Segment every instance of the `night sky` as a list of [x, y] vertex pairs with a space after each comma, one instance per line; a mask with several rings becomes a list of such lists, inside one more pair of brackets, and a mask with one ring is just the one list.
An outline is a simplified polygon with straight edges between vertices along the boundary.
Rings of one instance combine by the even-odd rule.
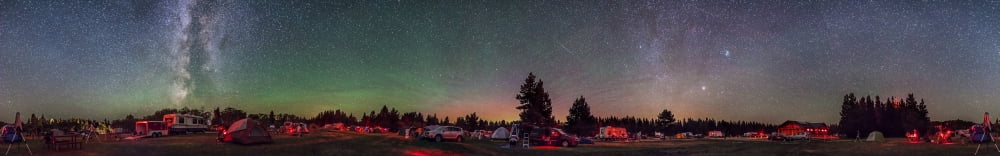
[[908, 92], [926, 100], [932, 120], [964, 119], [978, 121], [984, 111], [1000, 113], [1000, 1], [903, 2], [835, 1], [550, 1], [422, 1], [278, 1], [82, 1], [0, 0], [0, 121], [13, 121], [13, 112], [44, 114], [48, 117], [67, 118], [118, 119], [127, 114], [146, 115], [163, 108], [195, 108], [236, 107], [252, 113], [285, 112], [310, 117], [323, 110], [342, 109], [359, 115], [386, 105], [405, 111], [416, 111], [454, 117], [474, 112], [489, 120], [515, 120], [517, 116], [515, 95], [529, 72], [535, 72], [551, 95], [556, 119], [564, 120], [573, 99], [585, 96], [596, 115], [653, 117], [663, 109], [671, 109], [678, 118], [710, 117], [722, 120], [751, 120], [775, 123], [788, 120], [837, 123], [843, 95], [852, 92], [862, 95], [905, 96]]

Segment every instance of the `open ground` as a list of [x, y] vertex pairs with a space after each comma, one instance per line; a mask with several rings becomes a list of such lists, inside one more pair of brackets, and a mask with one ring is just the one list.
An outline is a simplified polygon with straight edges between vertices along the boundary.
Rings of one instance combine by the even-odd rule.
[[[774, 142], [757, 139], [731, 138], [725, 139], [669, 139], [664, 141], [622, 142], [599, 142], [595, 144], [583, 144], [578, 147], [565, 148], [546, 146], [536, 146], [528, 149], [518, 148], [503, 148], [504, 142], [472, 139], [462, 142], [434, 142], [404, 138], [393, 134], [364, 134], [349, 132], [323, 132], [301, 137], [274, 135], [274, 143], [254, 145], [239, 145], [227, 143], [220, 143], [215, 140], [215, 134], [197, 134], [115, 141], [106, 138], [100, 142], [92, 141], [84, 145], [82, 149], [57, 152], [45, 149], [41, 141], [33, 140], [28, 143], [35, 155], [259, 155], [437, 155], [626, 155], [905, 155], [909, 156], [922, 155], [972, 155], [976, 149], [976, 144], [957, 144], [945, 145], [925, 143], [913, 144], [901, 139], [889, 139], [884, 142], [855, 142], [850, 140], [780, 142]], [[992, 155], [1000, 155], [990, 144], [985, 144], [979, 154]], [[27, 155], [26, 149], [11, 149], [11, 155]]]

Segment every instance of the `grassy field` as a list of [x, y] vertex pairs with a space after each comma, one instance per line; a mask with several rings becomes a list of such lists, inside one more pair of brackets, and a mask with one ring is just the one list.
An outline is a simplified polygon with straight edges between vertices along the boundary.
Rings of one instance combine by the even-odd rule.
[[[221, 155], [543, 155], [547, 156], [560, 155], [905, 155], [909, 156], [920, 155], [971, 155], [977, 149], [975, 144], [960, 144], [944, 145], [924, 143], [920, 144], [911, 144], [899, 139], [890, 139], [885, 142], [854, 142], [847, 140], [801, 142], [772, 142], [760, 140], [730, 139], [671, 140], [634, 143], [604, 143], [568, 148], [543, 146], [526, 149], [520, 148], [500, 148], [505, 143], [471, 139], [463, 143], [449, 142], [440, 143], [409, 139], [387, 134], [362, 134], [346, 132], [325, 132], [303, 137], [294, 137], [276, 134], [274, 143], [257, 145], [239, 145], [215, 142], [215, 134], [203, 134], [148, 138], [136, 140], [108, 141], [85, 144], [83, 149], [58, 152], [45, 149], [39, 140], [31, 141], [30, 145], [35, 155]], [[980, 154], [991, 155], [1000, 155], [990, 144], [985, 144]], [[27, 151], [23, 149], [12, 149], [11, 155], [27, 155]]]

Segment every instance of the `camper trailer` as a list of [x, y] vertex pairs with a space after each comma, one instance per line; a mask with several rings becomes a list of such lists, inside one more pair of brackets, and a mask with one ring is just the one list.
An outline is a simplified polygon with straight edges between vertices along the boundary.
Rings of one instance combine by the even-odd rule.
[[208, 130], [209, 124], [207, 120], [201, 116], [185, 114], [167, 114], [163, 116], [163, 121], [169, 129], [169, 133], [174, 134], [183, 134], [189, 132], [204, 132]]
[[169, 131], [166, 125], [163, 121], [138, 121], [137, 123], [136, 121], [136, 126], [135, 131], [137, 136], [150, 137], [157, 137], [169, 135], [168, 134]]
[[718, 138], [720, 138], [725, 137], [724, 133], [721, 131], [709, 131], [708, 134], [709, 137]]
[[606, 126], [604, 127], [600, 127], [600, 130], [598, 135], [597, 138], [605, 140], [616, 140], [628, 138], [628, 134], [626, 129], [624, 128], [610, 126]]

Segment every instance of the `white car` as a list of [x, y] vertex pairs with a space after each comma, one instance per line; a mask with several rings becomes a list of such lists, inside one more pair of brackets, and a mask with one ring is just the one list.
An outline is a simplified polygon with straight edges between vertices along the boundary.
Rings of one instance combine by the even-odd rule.
[[807, 140], [811, 138], [811, 135], [809, 133], [805, 132], [800, 132], [793, 135], [786, 136], [785, 139], [790, 140]]
[[458, 142], [463, 142], [463, 134], [464, 132], [462, 128], [453, 126], [440, 126], [432, 130], [424, 132], [421, 136], [425, 139], [432, 139], [437, 142], [441, 142], [445, 140], [454, 140]]

